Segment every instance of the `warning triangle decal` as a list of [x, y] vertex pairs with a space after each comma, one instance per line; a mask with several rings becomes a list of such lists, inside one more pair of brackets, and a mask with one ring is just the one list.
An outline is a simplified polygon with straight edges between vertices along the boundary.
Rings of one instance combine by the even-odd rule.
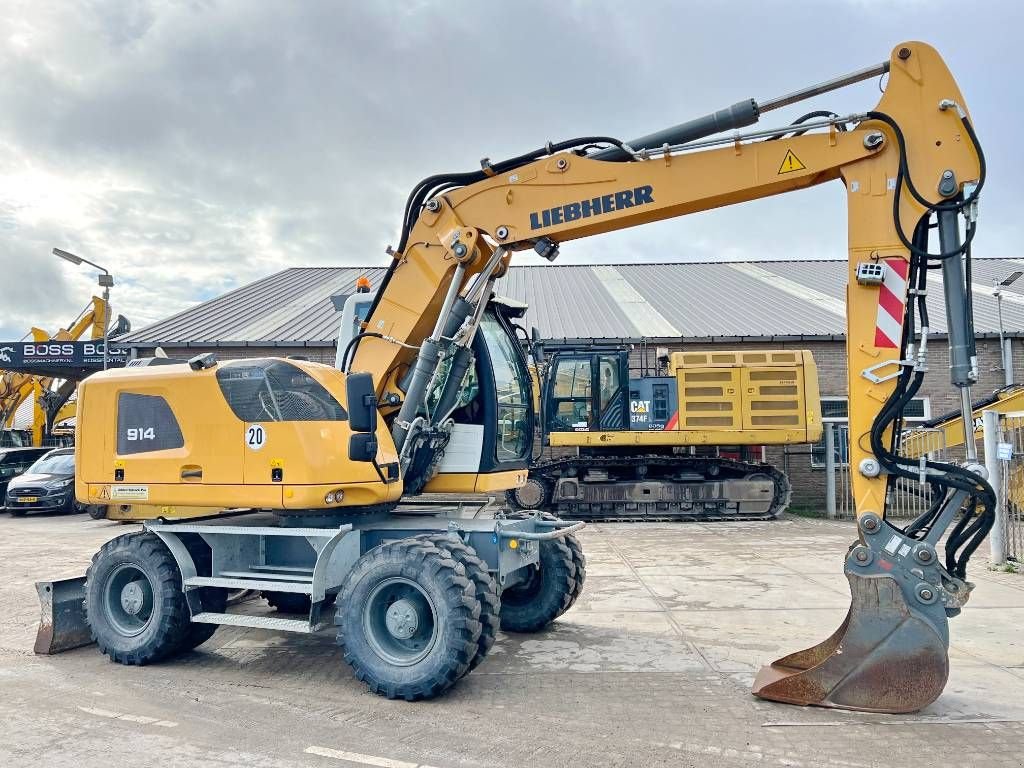
[[791, 150], [788, 150], [782, 162], [778, 171], [778, 175], [780, 175], [796, 171], [805, 170], [806, 166], [801, 162]]

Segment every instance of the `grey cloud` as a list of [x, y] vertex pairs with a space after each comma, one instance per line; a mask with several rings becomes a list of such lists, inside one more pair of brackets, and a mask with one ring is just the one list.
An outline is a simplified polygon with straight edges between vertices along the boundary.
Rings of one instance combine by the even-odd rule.
[[[395, 239], [405, 195], [416, 180], [439, 171], [473, 169], [481, 156], [506, 157], [563, 137], [599, 133], [627, 139], [751, 96], [762, 99], [884, 58], [908, 30], [938, 46], [960, 79], [989, 155], [991, 172], [977, 254], [1008, 256], [1021, 240], [1016, 179], [1024, 169], [1015, 145], [1022, 108], [992, 76], [1024, 70], [1016, 34], [1021, 14], [1016, 3], [990, 3], [967, 19], [961, 4], [822, 3], [544, 3], [429, 2], [407, 3], [96, 2], [84, 4], [23, 3], [0, 12], [0, 28], [14, 31], [0, 46], [0, 265], [21, 264], [48, 287], [5, 292], [0, 328], [19, 328], [27, 322], [64, 322], [87, 298], [91, 277], [54, 262], [48, 250], [58, 244], [112, 267], [119, 278], [115, 302], [137, 325], [287, 265], [385, 264], [384, 247]], [[825, 188], [568, 244], [561, 258], [576, 262], [747, 258], [842, 257], [846, 245], [842, 188]], [[29, 171], [75, 191], [65, 206], [4, 188], [3, 180]], [[874, 105], [878, 87], [868, 84], [821, 99], [821, 105], [845, 112]], [[765, 116], [767, 124], [786, 122], [800, 111]]]

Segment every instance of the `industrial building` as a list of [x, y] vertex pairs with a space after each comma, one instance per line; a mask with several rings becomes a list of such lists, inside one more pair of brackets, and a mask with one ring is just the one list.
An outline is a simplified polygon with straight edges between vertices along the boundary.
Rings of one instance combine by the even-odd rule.
[[[539, 329], [542, 338], [553, 345], [561, 341], [631, 345], [637, 359], [661, 346], [673, 351], [692, 349], [806, 348], [812, 351], [819, 366], [823, 419], [840, 424], [846, 420], [845, 293], [847, 262], [838, 260], [716, 263], [637, 263], [606, 265], [513, 266], [497, 288], [501, 294], [530, 305], [522, 325]], [[174, 358], [212, 351], [222, 358], [299, 355], [329, 364], [334, 362], [339, 318], [332, 298], [353, 293], [357, 278], [365, 275], [377, 286], [386, 271], [381, 267], [298, 267], [284, 270], [173, 315], [125, 337], [123, 342], [148, 355], [158, 346]], [[976, 397], [991, 393], [1008, 381], [998, 339], [1002, 333], [1010, 367], [1024, 374], [1024, 279], [1005, 287], [997, 285], [1024, 266], [1024, 259], [975, 259], [971, 275], [980, 380], [974, 391]], [[941, 279], [937, 270], [931, 277], [928, 301], [932, 324], [929, 351], [931, 371], [919, 396], [908, 412], [908, 421], [928, 419], [954, 409], [956, 396], [946, 380], [947, 361]], [[771, 449], [766, 456], [792, 476], [795, 506], [814, 509], [822, 507], [824, 454], [822, 445]]]

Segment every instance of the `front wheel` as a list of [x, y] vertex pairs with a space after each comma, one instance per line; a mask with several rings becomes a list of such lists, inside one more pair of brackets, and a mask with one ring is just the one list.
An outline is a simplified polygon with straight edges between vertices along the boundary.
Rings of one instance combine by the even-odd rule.
[[359, 559], [348, 575], [338, 598], [337, 641], [356, 677], [379, 695], [411, 701], [433, 698], [447, 691], [466, 672], [477, 651], [481, 631], [480, 604], [464, 567], [446, 552], [420, 539], [404, 539], [374, 548]]
[[527, 580], [503, 591], [501, 595], [501, 628], [506, 631], [529, 633], [540, 631], [569, 609], [581, 592], [585, 575], [585, 560], [577, 542], [573, 538], [573, 548], [562, 539], [540, 541], [539, 561], [537, 565], [530, 568]]

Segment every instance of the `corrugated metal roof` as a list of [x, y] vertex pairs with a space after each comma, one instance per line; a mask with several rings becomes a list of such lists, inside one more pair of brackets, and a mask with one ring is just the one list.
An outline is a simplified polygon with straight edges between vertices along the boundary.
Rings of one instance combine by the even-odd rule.
[[[675, 329], [685, 339], [832, 338], [845, 334], [844, 303], [847, 268], [845, 261], [736, 262], [732, 263], [668, 263], [599, 265], [514, 266], [498, 286], [499, 293], [530, 305], [524, 325], [537, 327], [547, 339], [598, 339], [675, 338], [647, 330], [648, 323], [663, 331]], [[194, 307], [128, 335], [125, 342], [142, 346], [332, 346], [337, 338], [339, 319], [330, 297], [354, 292], [356, 279], [364, 274], [377, 286], [385, 274], [383, 267], [289, 268]], [[1024, 266], [1024, 261], [1011, 259], [976, 259], [972, 277], [977, 334], [990, 335], [998, 333], [996, 300], [992, 295], [993, 282]], [[1024, 278], [1004, 290], [1003, 317], [1007, 334], [1024, 336]], [[930, 273], [928, 304], [933, 332], [946, 332], [940, 273]]]

